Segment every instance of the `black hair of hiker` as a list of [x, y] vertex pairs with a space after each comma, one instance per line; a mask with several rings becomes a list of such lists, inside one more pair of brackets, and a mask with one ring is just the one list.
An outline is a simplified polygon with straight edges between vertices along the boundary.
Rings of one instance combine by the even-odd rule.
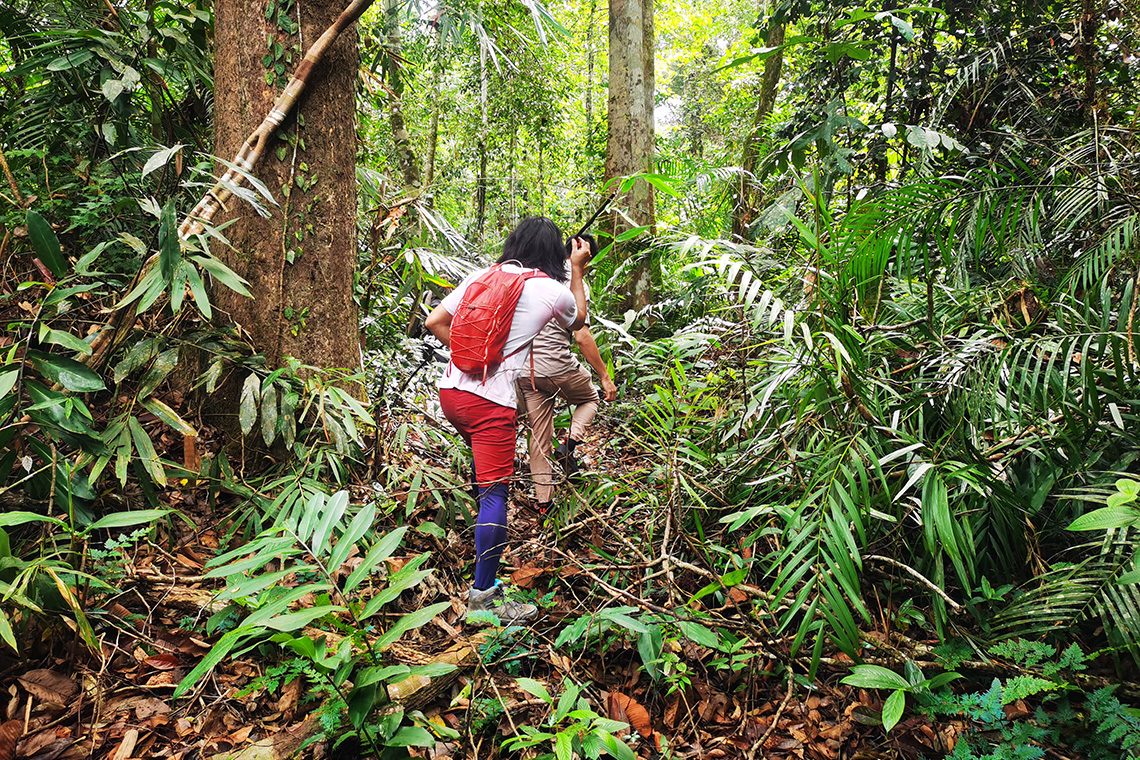
[[504, 250], [497, 263], [517, 262], [525, 267], [538, 269], [557, 282], [565, 283], [568, 279], [561, 231], [553, 221], [546, 217], [534, 216], [523, 219], [509, 235], [504, 243]]

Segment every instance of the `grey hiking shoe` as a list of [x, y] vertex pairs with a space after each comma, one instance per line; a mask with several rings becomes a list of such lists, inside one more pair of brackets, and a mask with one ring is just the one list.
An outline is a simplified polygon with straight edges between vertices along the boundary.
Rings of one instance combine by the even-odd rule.
[[[477, 611], [485, 611], [495, 614], [504, 626], [524, 623], [536, 615], [537, 609], [534, 605], [517, 602], [506, 597], [502, 582], [497, 580], [491, 588], [483, 590], [470, 589], [467, 593], [467, 615]], [[477, 625], [488, 623], [472, 622]]]

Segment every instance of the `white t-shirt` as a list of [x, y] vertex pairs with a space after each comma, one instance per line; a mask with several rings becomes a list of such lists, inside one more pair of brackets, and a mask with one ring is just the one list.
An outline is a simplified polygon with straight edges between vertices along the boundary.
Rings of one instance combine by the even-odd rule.
[[[567, 286], [547, 277], [535, 277], [526, 281], [514, 313], [509, 336], [503, 351], [505, 359], [493, 374], [488, 375], [485, 382], [482, 377], [464, 373], [449, 362], [439, 382], [439, 388], [453, 388], [469, 392], [506, 407], [515, 408], [517, 403], [515, 385], [516, 377], [528, 363], [531, 342], [543, 327], [552, 320], [568, 329], [578, 317], [575, 298]], [[458, 309], [467, 287], [487, 270], [481, 269], [468, 276], [464, 281], [442, 300], [441, 306], [453, 316]], [[522, 274], [533, 270], [505, 263], [502, 268], [508, 272]]]

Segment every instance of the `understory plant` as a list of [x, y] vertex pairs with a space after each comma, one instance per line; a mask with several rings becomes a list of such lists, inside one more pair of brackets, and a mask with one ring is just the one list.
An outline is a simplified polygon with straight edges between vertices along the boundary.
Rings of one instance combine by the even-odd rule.
[[[432, 572], [421, 568], [430, 554], [419, 554], [391, 572], [384, 565], [400, 545], [407, 526], [376, 537], [373, 526], [378, 512], [372, 503], [352, 511], [347, 490], [328, 496], [319, 491], [307, 496], [302, 492], [280, 506], [270, 525], [251, 540], [209, 561], [206, 577], [224, 579], [225, 585], [216, 598], [226, 605], [207, 621], [207, 632], [215, 632], [237, 619], [175, 690], [176, 697], [186, 694], [199, 680], [227, 657], [236, 656], [269, 641], [306, 661], [342, 711], [353, 731], [378, 754], [383, 747], [430, 746], [435, 739], [425, 728], [401, 724], [402, 709], [396, 706], [377, 714], [389, 701], [388, 686], [413, 676], [433, 677], [454, 670], [454, 665], [409, 666], [384, 663], [384, 652], [406, 632], [419, 628], [451, 605], [448, 601], [433, 604], [404, 615], [393, 615], [387, 607]], [[357, 548], [363, 556], [342, 581], [337, 581], [346, 562]]]

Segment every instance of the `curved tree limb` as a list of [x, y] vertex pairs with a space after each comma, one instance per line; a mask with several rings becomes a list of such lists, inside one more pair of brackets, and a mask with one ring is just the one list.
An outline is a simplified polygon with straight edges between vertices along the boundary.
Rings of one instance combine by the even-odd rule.
[[[373, 0], [353, 0], [332, 25], [310, 46], [287, 86], [278, 98], [267, 116], [245, 141], [226, 172], [204, 195], [182, 221], [178, 230], [179, 240], [187, 240], [201, 233], [217, 213], [233, 195], [233, 188], [240, 187], [248, 174], [252, 172], [260, 161], [275, 129], [282, 124], [292, 110], [307, 84], [311, 72], [320, 62], [330, 45], [371, 6]], [[105, 361], [111, 351], [134, 325], [138, 315], [134, 305], [130, 305], [116, 313], [110, 324], [105, 325], [92, 343], [92, 353], [85, 358], [87, 364], [98, 367]], [[136, 275], [129, 292], [155, 264], [158, 258], [156, 254], [149, 257]]]

